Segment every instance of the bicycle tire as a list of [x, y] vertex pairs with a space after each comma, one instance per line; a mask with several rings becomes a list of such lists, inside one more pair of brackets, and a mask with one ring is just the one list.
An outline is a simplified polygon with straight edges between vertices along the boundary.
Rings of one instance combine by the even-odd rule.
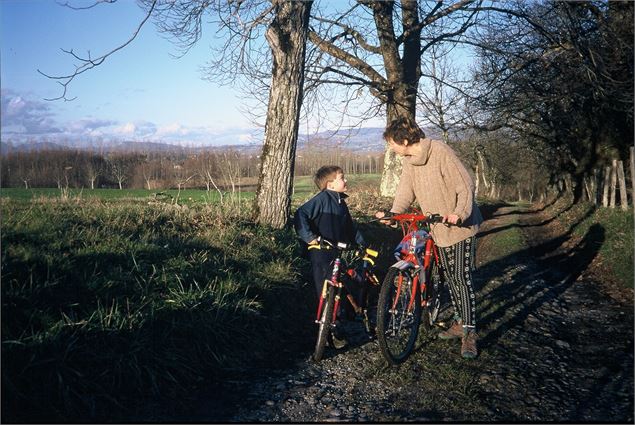
[[435, 323], [438, 317], [441, 306], [441, 294], [443, 286], [437, 263], [432, 262], [429, 269], [426, 270], [426, 288], [425, 292], [422, 296], [426, 303], [422, 310], [422, 320], [421, 322], [425, 332], [429, 331]]
[[328, 285], [327, 297], [324, 304], [318, 327], [318, 334], [313, 356], [314, 361], [318, 362], [323, 358], [325, 347], [331, 331], [335, 297], [335, 287], [331, 285]]
[[[411, 303], [413, 278], [409, 270], [402, 270], [395, 268], [390, 268], [382, 284], [378, 303], [377, 320], [377, 337], [383, 357], [391, 364], [395, 365], [403, 362], [414, 348], [417, 339], [421, 315], [421, 295], [419, 290], [415, 290], [415, 297]], [[401, 290], [397, 290], [398, 282], [401, 276]], [[407, 310], [410, 304], [412, 304], [411, 312]], [[398, 292], [400, 296], [395, 300]]]

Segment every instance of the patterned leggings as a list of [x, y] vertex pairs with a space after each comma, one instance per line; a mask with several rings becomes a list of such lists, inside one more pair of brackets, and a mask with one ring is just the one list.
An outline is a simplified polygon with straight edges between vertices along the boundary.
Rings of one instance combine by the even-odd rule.
[[473, 288], [472, 272], [475, 268], [475, 260], [476, 238], [470, 237], [456, 244], [446, 247], [439, 247], [440, 260], [443, 267], [445, 280], [448, 284], [456, 318], [462, 320], [465, 327], [475, 328], [476, 324], [476, 315], [475, 296]]

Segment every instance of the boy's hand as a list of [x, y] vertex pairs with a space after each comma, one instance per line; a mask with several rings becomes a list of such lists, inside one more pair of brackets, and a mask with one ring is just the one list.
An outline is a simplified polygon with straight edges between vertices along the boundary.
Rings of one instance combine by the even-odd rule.
[[314, 239], [307, 244], [312, 245], [316, 245], [318, 244], [318, 240], [316, 239]]
[[[379, 211], [375, 213], [375, 217], [379, 219], [383, 218], [386, 216], [386, 212], [382, 211]], [[380, 224], [381, 223], [385, 225], [390, 225], [392, 221], [388, 220], [380, 220]]]

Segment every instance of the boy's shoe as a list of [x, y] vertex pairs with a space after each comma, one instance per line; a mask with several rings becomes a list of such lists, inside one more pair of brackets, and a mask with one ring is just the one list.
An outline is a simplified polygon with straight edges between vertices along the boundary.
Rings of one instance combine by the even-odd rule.
[[343, 330], [338, 327], [337, 327], [335, 328], [334, 328], [331, 334], [333, 347], [336, 349], [341, 349], [347, 346], [348, 342], [343, 331]]
[[462, 338], [461, 355], [463, 358], [472, 359], [478, 356], [477, 346], [477, 340], [478, 336], [475, 330], [471, 329], [466, 331]]
[[438, 336], [441, 339], [446, 340], [460, 338], [464, 336], [463, 328], [461, 320], [455, 320], [450, 328], [446, 330], [439, 333]]
[[348, 344], [348, 342], [345, 337], [341, 336], [339, 338], [335, 335], [332, 335], [333, 347], [336, 349], [341, 349], [345, 348]]

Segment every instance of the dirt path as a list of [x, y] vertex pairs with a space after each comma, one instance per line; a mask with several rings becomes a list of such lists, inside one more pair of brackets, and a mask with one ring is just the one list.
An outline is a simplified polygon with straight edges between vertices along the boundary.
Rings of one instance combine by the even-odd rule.
[[[292, 422], [385, 421], [564, 422], [633, 422], [633, 292], [599, 285], [597, 274], [585, 272], [595, 262], [596, 252], [590, 248], [590, 238], [575, 238], [557, 226], [557, 221], [541, 212], [530, 213], [513, 207], [497, 209], [482, 228], [478, 254], [477, 298], [481, 356], [470, 362], [458, 356], [459, 343], [436, 340], [436, 332], [420, 339], [418, 350], [400, 367], [388, 367], [381, 357], [377, 343], [366, 341], [359, 324], [350, 324], [353, 333], [351, 348], [334, 353], [318, 364], [311, 362], [307, 351], [305, 358], [277, 371], [263, 371], [242, 381], [226, 382], [202, 397], [200, 410], [192, 412], [191, 421], [224, 422], [288, 421]], [[511, 227], [520, 228], [528, 245], [526, 249], [497, 258], [488, 258], [486, 254], [494, 239]]]

